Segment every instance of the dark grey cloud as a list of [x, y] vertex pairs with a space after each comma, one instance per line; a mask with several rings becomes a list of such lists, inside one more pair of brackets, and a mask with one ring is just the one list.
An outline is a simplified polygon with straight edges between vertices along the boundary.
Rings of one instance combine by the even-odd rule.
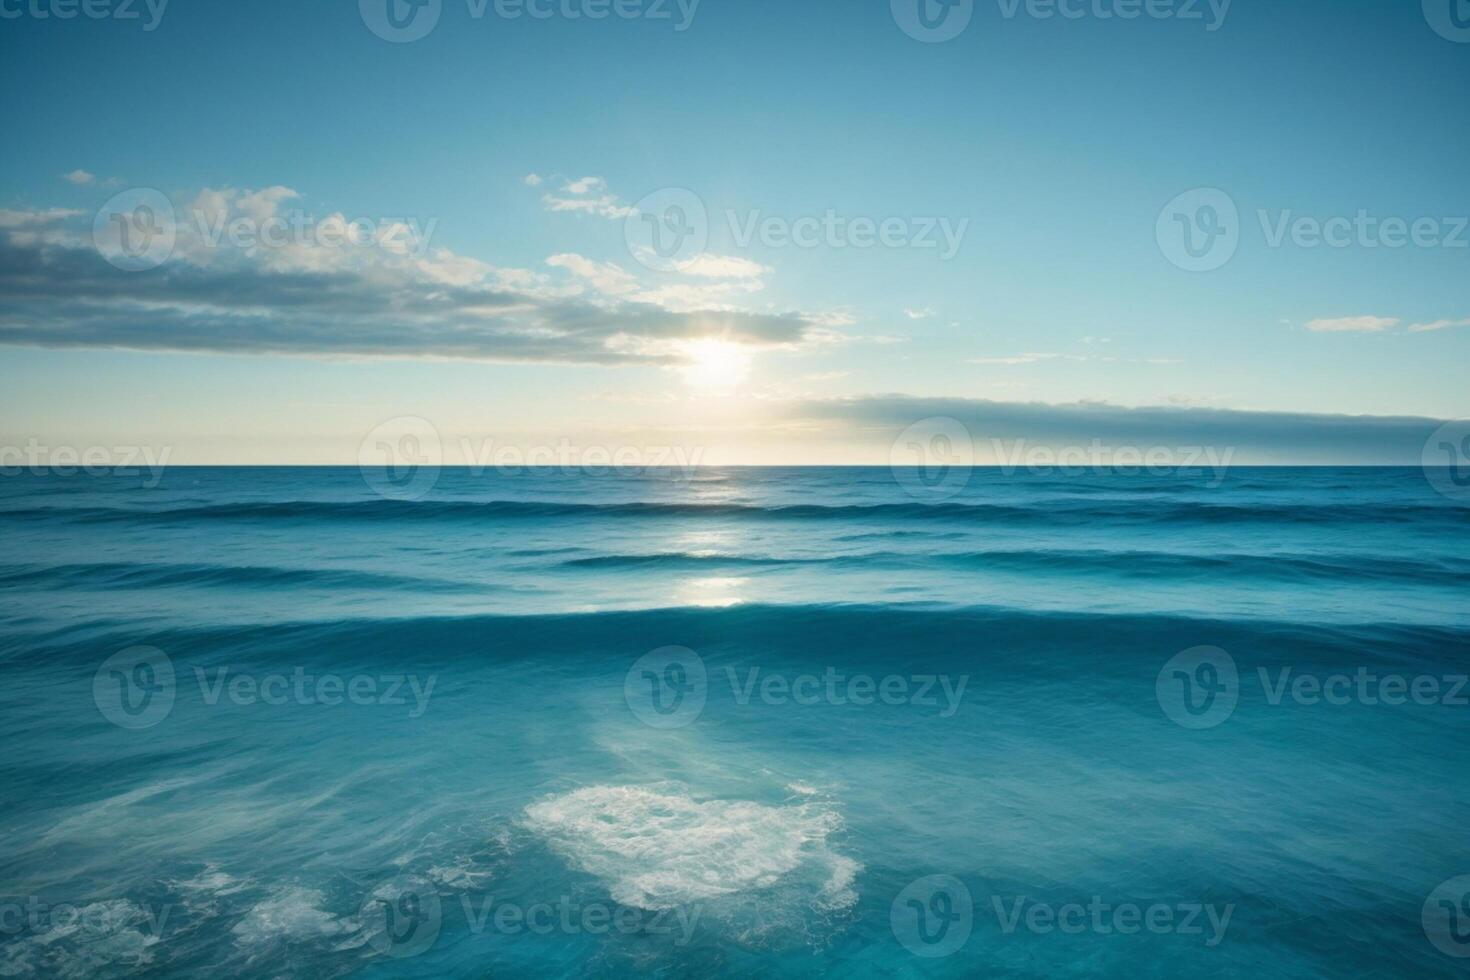
[[929, 398], [890, 394], [844, 399], [793, 402], [788, 411], [795, 419], [838, 422], [849, 428], [891, 438], [918, 421], [943, 416], [961, 421], [982, 452], [996, 440], [1046, 446], [1086, 446], [1096, 440], [1113, 447], [1171, 447], [1202, 446], [1234, 449], [1236, 463], [1419, 465], [1428, 439], [1445, 420], [1410, 416], [1372, 416], [1248, 411], [1191, 407], [1126, 407], [1097, 403], [1056, 405], [957, 398]]
[[[207, 266], [177, 259], [145, 272], [115, 268], [95, 249], [0, 230], [0, 344], [175, 351], [363, 356], [420, 356], [599, 364], [662, 363], [675, 356], [655, 342], [716, 337], [747, 344], [800, 343], [814, 324], [802, 316], [721, 311], [676, 312], [648, 303], [626, 302], [610, 305], [525, 291], [450, 284], [414, 272], [411, 263], [329, 271], [275, 271], [237, 254]], [[631, 342], [608, 344], [614, 338], [631, 338]]]

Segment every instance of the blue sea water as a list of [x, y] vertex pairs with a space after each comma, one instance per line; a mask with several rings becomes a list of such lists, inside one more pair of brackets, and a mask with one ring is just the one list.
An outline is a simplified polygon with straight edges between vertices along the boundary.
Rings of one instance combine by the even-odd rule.
[[913, 498], [887, 469], [704, 469], [684, 474], [443, 473], [422, 499], [384, 498], [357, 469], [167, 469], [161, 478], [22, 475], [0, 480], [0, 976], [325, 977], [830, 976], [1460, 976], [1469, 964], [1470, 821], [1470, 635], [1470, 507], [1435, 492], [1417, 469], [1233, 469], [1223, 479], [1109, 474], [1056, 478], [976, 469], [963, 493], [935, 504]]

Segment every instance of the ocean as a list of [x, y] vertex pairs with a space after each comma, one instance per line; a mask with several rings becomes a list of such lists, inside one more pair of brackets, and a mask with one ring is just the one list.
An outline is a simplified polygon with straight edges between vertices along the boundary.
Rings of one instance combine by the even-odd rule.
[[974, 473], [936, 498], [890, 469], [715, 468], [602, 474], [442, 470], [429, 488], [354, 468], [170, 468], [150, 475], [18, 475], [0, 480], [0, 788], [0, 976], [523, 977], [961, 977], [1459, 976], [1470, 966], [1470, 508], [1411, 469], [1250, 469], [1198, 475]]

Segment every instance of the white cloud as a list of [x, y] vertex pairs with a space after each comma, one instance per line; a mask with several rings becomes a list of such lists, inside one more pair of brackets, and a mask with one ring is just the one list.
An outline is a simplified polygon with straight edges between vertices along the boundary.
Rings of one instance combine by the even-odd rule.
[[1306, 324], [1306, 329], [1312, 332], [1382, 332], [1396, 326], [1401, 322], [1399, 318], [1368, 316], [1359, 316], [1333, 319], [1313, 319]]
[[596, 198], [584, 197], [561, 197], [548, 193], [542, 199], [547, 210], [554, 212], [585, 213], [612, 220], [622, 220], [637, 213], [635, 208], [622, 204], [614, 195], [604, 195]]
[[611, 296], [624, 296], [639, 290], [639, 284], [637, 278], [613, 262], [604, 263], [595, 261], [574, 253], [564, 253], [551, 256], [546, 260], [547, 265], [568, 270], [575, 275], [586, 280], [601, 293]]
[[933, 316], [936, 312], [931, 308], [925, 308], [921, 309], [905, 309], [904, 312], [907, 317], [912, 320], [919, 320], [928, 318]]
[[535, 173], [527, 174], [523, 179], [523, 182], [528, 186], [535, 187], [540, 186], [543, 182], [543, 178]]
[[1451, 328], [1470, 326], [1470, 318], [1455, 320], [1439, 320], [1434, 322], [1413, 324], [1406, 328], [1411, 332], [1423, 332], [1434, 331]]
[[0, 228], [11, 229], [32, 228], [55, 224], [70, 218], [80, 216], [83, 212], [72, 209], [50, 208], [52, 209], [23, 211], [0, 209]]
[[76, 185], [85, 185], [92, 184], [96, 179], [96, 175], [80, 168], [69, 173], [62, 175], [62, 179]]
[[682, 274], [707, 278], [730, 278], [755, 279], [767, 274], [772, 270], [755, 262], [739, 257], [702, 254], [679, 270]]
[[1036, 353], [1032, 352], [1013, 356], [977, 358], [969, 359], [968, 363], [980, 365], [1001, 365], [1012, 366], [1036, 363], [1042, 361], [1061, 358], [1067, 356], [1056, 353]]
[[592, 176], [588, 176], [576, 180], [568, 181], [564, 186], [565, 192], [575, 195], [582, 195], [605, 189], [607, 185], [604, 178]]

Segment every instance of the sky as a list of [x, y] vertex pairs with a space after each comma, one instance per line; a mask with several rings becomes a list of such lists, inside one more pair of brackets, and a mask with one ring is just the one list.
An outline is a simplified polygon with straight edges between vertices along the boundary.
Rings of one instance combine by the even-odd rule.
[[0, 0], [0, 404], [0, 447], [168, 447], [173, 463], [356, 463], [383, 435], [424, 434], [451, 464], [500, 448], [683, 449], [708, 463], [888, 463], [909, 429], [963, 432], [980, 462], [995, 462], [997, 438], [1043, 444], [1230, 445], [1238, 462], [1415, 463], [1438, 421], [1470, 416], [1470, 184], [1469, 7], [1464, 0], [698, 0], [254, 0]]

